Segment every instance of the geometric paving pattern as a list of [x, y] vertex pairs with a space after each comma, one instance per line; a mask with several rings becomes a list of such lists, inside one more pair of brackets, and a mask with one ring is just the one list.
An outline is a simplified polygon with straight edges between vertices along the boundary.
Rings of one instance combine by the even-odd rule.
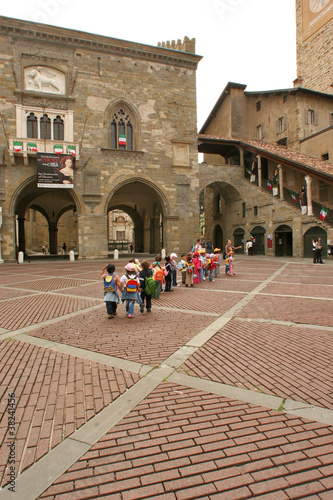
[[[0, 497], [33, 500], [112, 499], [117, 500], [152, 499], [168, 500], [257, 498], [271, 500], [301, 498], [333, 500], [333, 306], [333, 267], [329, 261], [321, 267], [305, 260], [237, 256], [234, 277], [225, 276], [222, 264], [221, 276], [212, 283], [205, 281], [189, 290], [182, 285], [153, 301], [152, 313], [141, 314], [136, 304], [134, 318], [128, 321], [123, 304], [119, 304], [117, 316], [110, 321], [107, 317], [100, 274], [105, 262], [70, 262], [65, 259], [49, 263], [38, 262], [0, 266], [0, 485], [8, 483], [8, 394], [15, 393], [16, 408], [15, 463], [18, 491], [13, 495], [6, 489], [0, 492]], [[126, 262], [125, 258], [114, 263], [120, 276]]]
[[[45, 500], [77, 498], [84, 499], [106, 498], [127, 500], [155, 498], [165, 500], [267, 498], [275, 499], [306, 498], [332, 488], [333, 438], [333, 428], [265, 409], [176, 385], [165, 383], [155, 390], [83, 456], [47, 490], [39, 497]], [[330, 498], [324, 496], [310, 498]]]
[[235, 320], [230, 322], [223, 328], [207, 343], [186, 361], [178, 371], [201, 378], [262, 392], [333, 409], [333, 332], [317, 331], [314, 337], [312, 329], [239, 321]]
[[1, 411], [0, 430], [0, 484], [6, 484], [6, 466], [8, 455], [6, 444], [10, 439], [7, 432], [7, 414], [6, 410], [8, 393], [15, 393], [16, 404], [15, 417], [18, 424], [16, 431], [16, 471], [20, 473], [44, 455], [128, 389], [139, 379], [138, 375], [110, 367], [12, 340], [0, 341], [0, 382], [0, 407]]

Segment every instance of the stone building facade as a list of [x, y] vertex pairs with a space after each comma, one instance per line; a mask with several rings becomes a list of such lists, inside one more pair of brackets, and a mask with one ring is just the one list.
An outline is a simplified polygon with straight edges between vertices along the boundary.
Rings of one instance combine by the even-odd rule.
[[333, 77], [332, 73], [333, 61], [333, 0], [296, 0], [297, 56], [297, 73], [298, 77], [297, 82], [304, 87], [321, 92], [329, 93], [333, 94]]
[[[43, 215], [47, 221], [50, 252], [57, 253], [59, 221], [67, 211], [75, 214], [79, 258], [106, 258], [108, 250], [107, 231], [108, 212], [115, 209], [123, 210], [133, 219], [136, 250], [143, 248], [145, 252], [158, 252], [162, 244], [167, 250], [179, 252], [189, 247], [197, 235], [199, 215], [198, 200], [199, 192], [197, 150], [196, 109], [196, 68], [201, 58], [195, 54], [195, 41], [185, 37], [184, 42], [163, 43], [156, 47], [60, 28], [0, 17], [1, 112], [2, 126], [0, 140], [3, 153], [0, 168], [0, 203], [2, 207], [2, 256], [5, 261], [15, 260], [18, 250], [26, 250], [25, 229], [27, 210], [32, 209]], [[37, 187], [37, 157], [39, 153], [56, 153], [76, 156], [72, 187]]]

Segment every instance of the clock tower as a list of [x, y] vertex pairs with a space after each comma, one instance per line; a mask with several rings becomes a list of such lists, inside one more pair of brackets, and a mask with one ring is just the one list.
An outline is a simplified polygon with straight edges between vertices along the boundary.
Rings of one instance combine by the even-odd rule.
[[297, 43], [297, 71], [298, 77], [297, 82], [300, 86], [321, 92], [333, 94], [333, 0], [296, 0]]

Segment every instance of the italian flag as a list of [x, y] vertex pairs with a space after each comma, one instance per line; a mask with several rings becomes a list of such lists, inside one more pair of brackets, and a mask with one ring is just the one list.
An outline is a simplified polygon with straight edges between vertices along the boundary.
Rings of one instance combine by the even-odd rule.
[[246, 173], [250, 175], [251, 175], [251, 171], [250, 170], [246, 168]]
[[54, 148], [54, 152], [57, 154], [61, 154], [63, 153], [63, 149], [62, 145], [55, 145]]
[[68, 146], [67, 149], [68, 153], [73, 154], [71, 155], [76, 156], [76, 153], [75, 146]]
[[126, 146], [126, 135], [121, 135], [120, 133], [119, 138], [119, 145], [122, 146]]
[[271, 181], [267, 180], [266, 179], [267, 187], [268, 189], [272, 190], [272, 186]]
[[296, 203], [297, 202], [297, 198], [295, 193], [293, 192], [291, 192], [291, 196], [292, 200]]
[[320, 212], [320, 216], [319, 214], [320, 219], [324, 221], [328, 213], [328, 209], [322, 206]]
[[30, 151], [38, 152], [37, 151], [37, 147], [35, 143], [28, 143], [28, 147]]
[[23, 147], [23, 143], [20, 141], [14, 141], [13, 145], [14, 149], [14, 151], [18, 152], [21, 151], [22, 151]]

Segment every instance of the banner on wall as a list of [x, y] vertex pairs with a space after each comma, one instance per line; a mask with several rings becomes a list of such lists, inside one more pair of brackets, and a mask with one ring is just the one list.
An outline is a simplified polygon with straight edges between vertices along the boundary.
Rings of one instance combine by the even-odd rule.
[[63, 154], [37, 153], [37, 187], [46, 188], [74, 188], [74, 177], [75, 157], [71, 154], [69, 155]]

